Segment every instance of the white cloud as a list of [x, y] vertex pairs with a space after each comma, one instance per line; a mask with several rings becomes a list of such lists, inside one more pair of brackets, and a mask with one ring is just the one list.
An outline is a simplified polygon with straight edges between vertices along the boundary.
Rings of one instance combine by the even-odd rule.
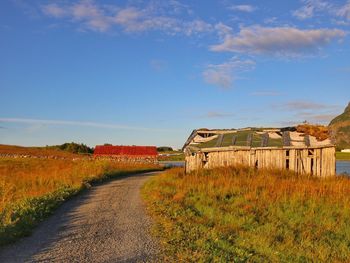
[[234, 6], [231, 6], [228, 8], [235, 11], [248, 12], [250, 13], [255, 11], [256, 9], [257, 8], [251, 5], [232, 5]]
[[156, 132], [164, 132], [169, 130], [161, 129], [156, 129], [143, 127], [127, 126], [127, 125], [109, 124], [96, 122], [78, 121], [56, 120], [46, 120], [38, 119], [16, 118], [0, 118], [0, 122], [9, 123], [15, 123], [35, 125], [48, 125], [71, 126], [80, 126], [85, 127], [104, 128], [108, 129], [127, 130], [145, 131]]
[[75, 19], [88, 19], [100, 17], [104, 15], [102, 10], [98, 9], [100, 8], [91, 2], [92, 1], [84, 0], [86, 1], [82, 1], [76, 4], [73, 4], [70, 9], [71, 9], [72, 15]]
[[337, 29], [319, 29], [305, 30], [292, 27], [272, 27], [253, 26], [241, 28], [239, 33], [235, 35], [229, 34], [225, 36], [223, 43], [211, 47], [211, 50], [219, 52], [226, 51], [242, 53], [259, 54], [265, 54], [291, 57], [303, 55], [307, 53], [318, 51], [323, 46], [335, 39], [340, 39], [344, 38], [346, 34], [344, 31]]
[[[212, 25], [200, 19], [189, 19], [187, 20], [179, 19], [170, 15], [175, 11], [169, 11], [168, 14], [160, 7], [158, 11], [152, 4], [143, 8], [139, 8], [130, 6], [126, 7], [122, 7], [114, 5], [104, 5], [95, 3], [93, 0], [82, 0], [74, 4], [59, 5], [57, 4], [50, 4], [42, 6], [42, 10], [45, 15], [56, 18], [67, 19], [71, 22], [76, 23], [85, 29], [102, 32], [108, 31], [115, 27], [119, 27], [126, 32], [142, 32], [152, 30], [156, 30], [164, 32], [168, 34], [184, 34], [188, 36], [208, 32], [213, 29]], [[178, 1], [170, 1], [168, 7], [176, 7], [176, 13], [180, 12], [183, 7]]]
[[252, 70], [255, 66], [255, 62], [251, 60], [240, 60], [237, 58], [233, 58], [229, 61], [221, 64], [212, 64], [208, 65], [202, 74], [205, 82], [209, 84], [217, 86], [224, 89], [228, 89], [233, 87], [234, 80], [237, 79], [237, 74], [243, 71]]
[[117, 13], [115, 17], [115, 22], [119, 23], [118, 24], [126, 25], [129, 23], [133, 23], [131, 22], [136, 21], [145, 15], [141, 13], [141, 11], [135, 8], [131, 7], [123, 9], [122, 9], [119, 11]]
[[200, 33], [209, 32], [213, 30], [213, 26], [211, 24], [207, 23], [202, 20], [197, 19], [186, 23], [185, 24], [184, 31], [186, 35], [191, 35]]

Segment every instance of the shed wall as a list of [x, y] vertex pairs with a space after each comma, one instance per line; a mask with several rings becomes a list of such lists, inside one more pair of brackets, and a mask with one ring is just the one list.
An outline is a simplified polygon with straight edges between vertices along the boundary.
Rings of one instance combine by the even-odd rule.
[[186, 155], [186, 172], [194, 171], [200, 169], [210, 169], [218, 167], [241, 165], [259, 168], [270, 168], [283, 170], [288, 169], [300, 174], [310, 174], [321, 177], [331, 176], [335, 175], [335, 147], [326, 147], [324, 148], [287, 149], [283, 148], [275, 149], [262, 149], [238, 150], [217, 151], [207, 152], [198, 152]]

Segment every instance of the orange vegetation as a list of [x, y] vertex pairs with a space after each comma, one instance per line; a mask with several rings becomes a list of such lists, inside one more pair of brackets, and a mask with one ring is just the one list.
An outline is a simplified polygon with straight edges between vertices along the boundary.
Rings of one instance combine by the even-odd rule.
[[155, 165], [137, 164], [127, 164], [114, 162], [103, 160], [66, 160], [21, 158], [17, 159], [11, 158], [2, 158], [0, 161], [0, 212], [7, 204], [11, 204], [17, 201], [30, 197], [38, 197], [55, 191], [63, 187], [78, 188], [82, 186], [83, 182], [87, 182], [96, 179], [100, 179], [110, 173], [133, 171], [155, 168]]
[[321, 141], [326, 139], [329, 138], [329, 131], [327, 126], [317, 125], [305, 124], [301, 124], [303, 125], [299, 125], [295, 128], [297, 128], [297, 132], [305, 133], [306, 134], [316, 137], [317, 140]]

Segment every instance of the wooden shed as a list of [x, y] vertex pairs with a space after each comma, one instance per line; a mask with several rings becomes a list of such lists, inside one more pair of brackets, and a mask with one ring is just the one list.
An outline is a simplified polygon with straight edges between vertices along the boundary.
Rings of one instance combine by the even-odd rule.
[[321, 177], [335, 176], [335, 147], [329, 139], [320, 140], [314, 136], [300, 132], [294, 127], [288, 127], [286, 128], [252, 128], [220, 130], [199, 129], [193, 131], [183, 147], [186, 162], [185, 167], [187, 173], [199, 169], [207, 169], [225, 166], [244, 165], [257, 168], [269, 168], [286, 169], [294, 171], [300, 174], [310, 174]]

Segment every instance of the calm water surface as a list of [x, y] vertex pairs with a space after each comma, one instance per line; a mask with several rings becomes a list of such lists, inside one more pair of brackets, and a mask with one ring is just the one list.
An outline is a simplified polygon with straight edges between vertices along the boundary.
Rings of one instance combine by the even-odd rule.
[[350, 161], [337, 161], [336, 164], [336, 170], [337, 174], [342, 174], [346, 173], [346, 174], [350, 175]]
[[159, 163], [167, 168], [178, 167], [183, 167], [185, 166], [185, 162], [183, 161], [160, 161]]

